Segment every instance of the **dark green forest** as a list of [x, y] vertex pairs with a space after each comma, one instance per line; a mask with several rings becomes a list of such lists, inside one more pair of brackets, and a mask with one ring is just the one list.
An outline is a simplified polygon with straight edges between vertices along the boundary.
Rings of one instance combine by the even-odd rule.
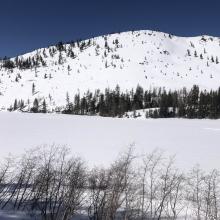
[[[149, 90], [144, 90], [139, 84], [136, 89], [130, 91], [122, 92], [119, 86], [112, 90], [107, 88], [104, 93], [99, 90], [92, 92], [88, 91], [85, 95], [76, 94], [75, 97], [68, 93], [66, 95], [66, 106], [62, 107], [57, 107], [54, 111], [58, 113], [78, 115], [97, 115], [105, 117], [126, 117], [128, 112], [134, 111], [134, 117], [139, 117], [135, 110], [149, 109], [146, 113], [146, 117], [155, 118], [173, 118], [177, 117], [184, 118], [208, 118], [215, 119], [220, 118], [220, 89], [208, 91], [204, 90], [200, 90], [195, 84], [191, 90], [184, 89], [173, 91], [160, 88]], [[41, 100], [35, 99], [31, 108], [25, 111], [36, 113], [45, 113], [50, 112], [47, 107], [47, 104], [45, 100]], [[15, 100], [13, 105], [7, 110], [11, 111], [20, 110], [25, 110], [25, 105], [23, 100]]]

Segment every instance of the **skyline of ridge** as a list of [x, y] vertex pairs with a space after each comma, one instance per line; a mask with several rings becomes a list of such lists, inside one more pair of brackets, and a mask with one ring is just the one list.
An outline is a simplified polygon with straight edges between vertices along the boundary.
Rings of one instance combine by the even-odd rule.
[[111, 33], [135, 30], [157, 30], [179, 36], [189, 36], [208, 35], [217, 37], [220, 36], [220, 31], [217, 27], [220, 16], [218, 9], [220, 8], [220, 2], [217, 0], [204, 1], [206, 0], [196, 0], [192, 1], [188, 0], [183, 1], [169, 0], [164, 1], [160, 0], [136, 0], [135, 3], [130, 0], [95, 0], [91, 1], [87, 0], [83, 1], [59, 0], [40, 0], [36, 2], [32, 1], [24, 0], [15, 1], [11, 0], [1, 2], [0, 13], [1, 24], [0, 45], [0, 57], [7, 56], [11, 57], [31, 51], [35, 49], [53, 45], [60, 41], [66, 42], [73, 40], [90, 38]]
[[116, 32], [108, 33], [96, 36], [92, 36], [88, 38], [80, 39], [75, 39], [64, 41], [60, 40], [62, 41], [53, 42], [55, 43], [51, 44], [36, 48], [34, 48], [28, 51], [23, 52], [25, 53], [18, 54], [14, 56], [5, 56], [1, 57], [1, 59], [8, 58], [13, 58], [17, 56], [21, 56], [26, 54], [31, 53], [39, 49], [47, 48], [53, 46], [57, 45], [59, 43], [67, 44], [72, 42], [76, 42], [77, 40], [82, 41], [100, 37], [110, 35], [126, 33], [132, 32], [136, 32], [147, 31], [166, 34], [171, 34], [173, 36], [181, 38], [193, 38], [207, 36], [205, 37], [219, 38], [220, 40], [220, 37], [219, 36], [215, 36], [204, 34], [200, 35], [188, 36], [184, 36], [176, 35], [171, 33], [165, 32], [158, 30], [151, 30], [144, 29], [140, 30], [131, 30]]

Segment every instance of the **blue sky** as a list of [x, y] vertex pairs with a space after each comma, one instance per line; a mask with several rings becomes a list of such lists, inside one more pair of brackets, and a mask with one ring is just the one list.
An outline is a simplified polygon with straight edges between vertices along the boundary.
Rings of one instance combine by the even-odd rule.
[[192, 36], [204, 34], [220, 36], [220, 30], [219, 26], [220, 18], [220, 1], [218, 0], [137, 0], [85, 0], [83, 1], [71, 0], [0, 0], [0, 57], [7, 56], [13, 56], [27, 52], [37, 48], [44, 47], [55, 44], [59, 41], [67, 41], [79, 39], [85, 39], [91, 37], [114, 32], [121, 31], [145, 29], [158, 30], [171, 33], [182, 36]]

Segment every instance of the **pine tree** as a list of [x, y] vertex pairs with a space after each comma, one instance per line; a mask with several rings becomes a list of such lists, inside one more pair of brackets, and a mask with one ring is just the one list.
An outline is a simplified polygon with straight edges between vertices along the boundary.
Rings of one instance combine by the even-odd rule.
[[59, 54], [58, 62], [60, 65], [63, 64], [63, 59], [61, 51]]
[[194, 53], [195, 58], [196, 57], [198, 57], [197, 52], [196, 50]]
[[194, 85], [189, 94], [188, 93], [187, 106], [186, 113], [188, 118], [196, 118], [197, 116], [198, 107], [199, 95], [199, 87], [195, 85]]
[[106, 116], [106, 112], [105, 103], [104, 96], [105, 95], [101, 94], [99, 100], [98, 105], [97, 109], [98, 108], [99, 115], [102, 116]]
[[80, 105], [80, 96], [78, 93], [76, 96], [75, 94], [74, 100], [74, 104], [73, 113], [77, 115], [80, 114], [80, 108], [81, 110]]
[[68, 75], [70, 75], [70, 73], [71, 69], [69, 65], [68, 65], [67, 69], [68, 71]]
[[169, 117], [169, 106], [170, 108], [168, 101], [168, 97], [166, 93], [166, 92], [165, 90], [161, 96], [160, 101], [159, 115], [161, 118], [165, 118]]
[[209, 96], [205, 93], [207, 92], [202, 92], [204, 91], [200, 92], [199, 100], [198, 113], [198, 118], [204, 118], [208, 117], [208, 112], [207, 105], [208, 107], [208, 102], [207, 97]]
[[19, 105], [21, 111], [24, 107], [24, 102], [21, 98], [20, 103], [20, 107]]
[[42, 104], [42, 113], [47, 113], [47, 107], [45, 99], [44, 100]]
[[17, 99], [15, 99], [13, 109], [14, 111], [18, 109]]
[[159, 114], [157, 109], [156, 108], [153, 112], [152, 118], [159, 118]]
[[135, 110], [143, 109], [144, 97], [144, 92], [142, 87], [138, 85], [135, 92], [133, 99], [132, 109]]
[[35, 93], [35, 84], [33, 82], [32, 87], [32, 95], [36, 94]]
[[39, 111], [39, 103], [37, 98], [35, 98], [33, 104], [33, 108], [32, 106], [31, 110], [33, 113], [38, 113]]
[[68, 114], [72, 114], [73, 112], [73, 106], [71, 102], [70, 101], [69, 94], [67, 91], [66, 96], [66, 107], [64, 111], [64, 113]]
[[187, 51], [188, 56], [191, 56], [190, 50], [188, 48]]
[[211, 91], [210, 94], [210, 103], [209, 107], [210, 105], [209, 114], [209, 118], [213, 119], [217, 119], [219, 113], [218, 112], [218, 96], [216, 91]]
[[58, 51], [60, 51], [60, 52], [64, 50], [64, 46], [62, 42], [58, 42], [58, 44], [56, 46]]

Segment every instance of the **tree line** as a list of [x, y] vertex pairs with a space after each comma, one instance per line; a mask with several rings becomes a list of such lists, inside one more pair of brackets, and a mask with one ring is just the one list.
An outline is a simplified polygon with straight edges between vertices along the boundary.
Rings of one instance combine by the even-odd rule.
[[9, 210], [22, 211], [38, 219], [49, 220], [67, 220], [81, 213], [89, 220], [121, 220], [176, 219], [179, 217], [186, 219], [220, 219], [220, 174], [218, 170], [212, 170], [208, 172], [204, 172], [199, 166], [196, 166], [188, 172], [183, 172], [176, 167], [174, 157], [168, 157], [158, 150], [152, 152], [141, 156], [135, 154], [133, 147], [131, 147], [125, 152], [121, 153], [115, 161], [106, 168], [97, 167], [95, 168], [88, 168], [87, 163], [80, 158], [71, 156], [69, 148], [55, 145], [50, 147], [41, 147], [28, 151], [20, 157], [11, 157], [1, 162], [0, 169], [0, 210]]
[[[54, 111], [65, 114], [84, 115], [98, 115], [106, 117], [126, 117], [128, 112], [134, 112], [135, 117], [139, 116], [135, 112], [142, 109], [146, 109], [146, 117], [157, 118], [172, 118], [176, 117], [187, 118], [208, 118], [215, 119], [220, 118], [220, 89], [208, 91], [204, 90], [200, 90], [198, 86], [194, 85], [192, 89], [188, 90], [184, 88], [180, 90], [168, 91], [163, 88], [157, 88], [149, 90], [144, 90], [139, 84], [136, 89], [131, 91], [121, 92], [119, 85], [114, 90], [106, 89], [104, 93], [97, 89], [94, 93], [89, 91], [81, 97], [79, 93], [71, 98], [68, 92], [66, 95], [66, 105], [62, 107], [57, 107]], [[32, 106], [25, 111], [37, 113], [39, 112], [44, 113], [49, 112], [48, 105], [45, 99], [35, 99]], [[13, 104], [8, 110], [12, 111], [17, 110], [23, 110], [26, 106], [25, 101], [16, 99]]]
[[79, 94], [75, 96], [73, 102], [70, 101], [69, 94], [67, 94], [66, 101], [67, 103], [65, 108], [62, 113], [70, 114], [91, 115], [97, 115], [109, 117], [119, 117], [126, 116], [127, 112], [145, 109], [149, 109], [146, 114], [146, 117], [161, 118], [179, 117], [190, 118], [220, 118], [220, 87], [218, 90], [204, 91], [200, 91], [199, 87], [195, 85], [190, 91], [185, 88], [181, 90], [172, 91], [161, 88], [149, 90], [144, 90], [139, 84], [136, 89], [128, 92], [121, 92], [118, 85], [114, 90], [108, 89], [103, 93], [98, 90], [93, 93], [89, 92], [81, 98]]

